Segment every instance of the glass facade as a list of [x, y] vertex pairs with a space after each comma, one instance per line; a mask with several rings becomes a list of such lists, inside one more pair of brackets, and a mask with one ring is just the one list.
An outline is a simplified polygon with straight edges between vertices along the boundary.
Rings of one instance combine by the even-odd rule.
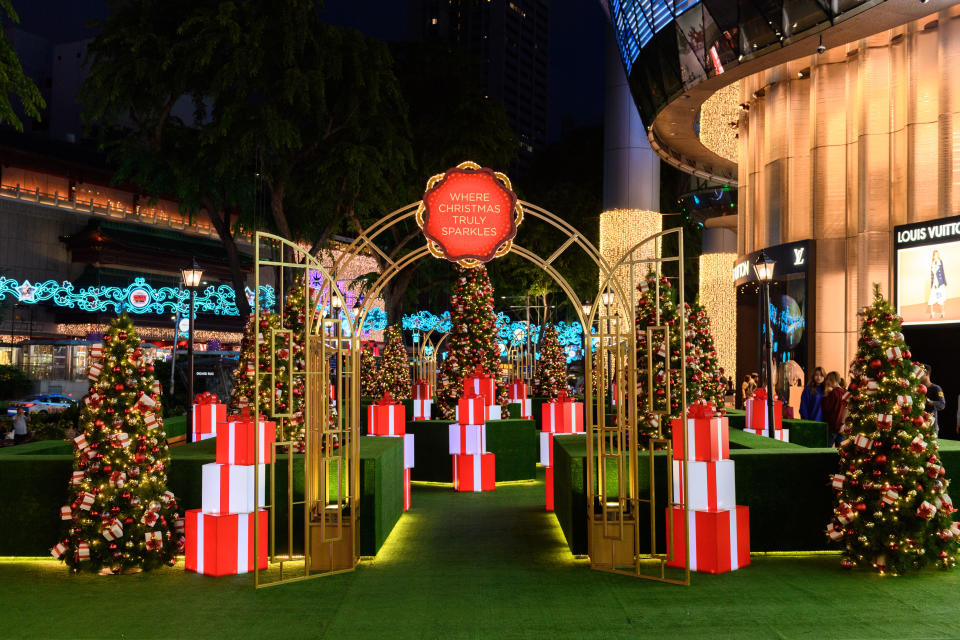
[[774, 47], [786, 46], [809, 30], [831, 23], [843, 13], [867, 5], [878, 4], [878, 0], [842, 0], [831, 4], [810, 0], [705, 0], [698, 2], [687, 0], [608, 0], [607, 4], [623, 62], [629, 78], [631, 90], [645, 125], [649, 127], [660, 110], [686, 89]]

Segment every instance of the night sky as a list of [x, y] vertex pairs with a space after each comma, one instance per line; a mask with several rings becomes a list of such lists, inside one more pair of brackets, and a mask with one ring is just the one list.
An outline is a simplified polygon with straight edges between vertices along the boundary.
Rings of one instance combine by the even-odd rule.
[[[602, 123], [603, 105], [603, 66], [605, 17], [598, 0], [554, 0], [550, 6], [550, 126], [549, 135], [551, 140], [559, 139], [564, 122], [571, 126], [596, 125]], [[57, 43], [72, 41], [94, 36], [96, 31], [86, 25], [90, 20], [104, 18], [108, 12], [106, 0], [13, 0], [14, 7], [20, 15], [22, 28]], [[324, 4], [329, 22], [358, 28], [368, 35], [387, 40], [399, 40], [404, 38], [406, 0], [327, 0]]]

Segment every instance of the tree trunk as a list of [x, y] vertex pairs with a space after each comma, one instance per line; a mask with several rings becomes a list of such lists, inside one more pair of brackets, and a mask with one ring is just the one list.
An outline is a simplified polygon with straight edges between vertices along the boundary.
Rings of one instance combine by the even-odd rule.
[[[227, 256], [235, 293], [236, 304], [241, 318], [245, 319], [251, 314], [251, 309], [246, 297], [245, 288], [245, 280], [240, 266], [239, 253], [229, 225], [229, 214], [217, 207], [211, 202], [207, 200], [206, 205], [208, 215], [218, 234], [224, 246]], [[259, 295], [258, 291], [255, 295]]]
[[269, 185], [271, 192], [271, 210], [274, 222], [279, 233], [282, 237], [293, 242], [289, 225], [284, 212], [283, 200], [285, 191], [285, 184], [281, 181], [271, 181]]
[[402, 304], [405, 293], [417, 268], [416, 264], [409, 266], [397, 274], [384, 288], [382, 292], [387, 320], [388, 324], [393, 324], [400, 323], [402, 319]]

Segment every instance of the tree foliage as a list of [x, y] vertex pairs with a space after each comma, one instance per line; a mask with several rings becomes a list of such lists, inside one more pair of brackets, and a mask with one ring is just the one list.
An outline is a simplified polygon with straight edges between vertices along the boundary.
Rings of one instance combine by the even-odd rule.
[[[16, 97], [28, 117], [41, 120], [41, 111], [46, 105], [41, 93], [33, 81], [25, 75], [15, 51], [13, 47], [2, 30], [0, 30], [0, 122], [5, 122], [18, 131], [23, 131], [23, 124], [16, 113], [11, 97]], [[0, 0], [0, 28], [6, 22], [19, 24], [19, 17], [10, 0]]]

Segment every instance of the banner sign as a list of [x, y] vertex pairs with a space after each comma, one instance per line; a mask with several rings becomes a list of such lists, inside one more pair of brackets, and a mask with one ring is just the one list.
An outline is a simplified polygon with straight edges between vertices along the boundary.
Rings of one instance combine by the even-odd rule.
[[470, 162], [466, 162], [433, 177], [427, 182], [427, 189], [416, 214], [417, 221], [428, 241], [428, 246], [433, 255], [458, 263], [466, 267], [474, 267], [508, 253], [523, 216], [522, 209], [506, 175]]

